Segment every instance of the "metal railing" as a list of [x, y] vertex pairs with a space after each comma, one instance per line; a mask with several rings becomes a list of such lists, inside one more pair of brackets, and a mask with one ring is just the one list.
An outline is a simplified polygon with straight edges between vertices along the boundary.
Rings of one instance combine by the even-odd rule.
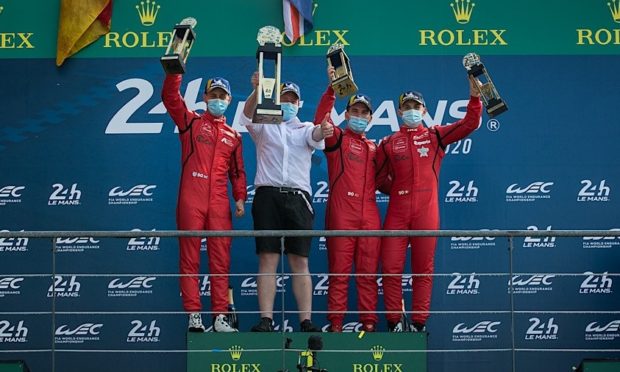
[[[57, 238], [91, 237], [96, 238], [128, 238], [225, 237], [277, 237], [281, 238], [285, 237], [473, 237], [496, 237], [507, 238], [509, 255], [509, 271], [502, 273], [479, 273], [475, 275], [509, 275], [511, 279], [515, 275], [513, 263], [514, 237], [562, 237], [566, 238], [587, 237], [605, 237], [620, 238], [620, 230], [459, 230], [418, 230], [414, 231], [392, 230], [224, 230], [205, 231], [201, 230], [182, 231], [173, 230], [163, 230], [159, 231], [0, 231], [0, 239], [14, 238], [21, 239], [51, 239], [52, 261], [50, 274], [18, 274], [24, 277], [33, 276], [39, 277], [50, 276], [53, 281], [57, 274], [56, 264]], [[516, 351], [557, 351], [620, 352], [620, 349], [594, 349], [588, 350], [578, 349], [517, 349], [515, 345], [515, 314], [536, 313], [571, 313], [620, 314], [620, 311], [516, 311], [514, 304], [514, 290], [513, 281], [509, 280], [510, 310], [502, 311], [429, 311], [432, 314], [473, 313], [510, 313], [511, 349], [455, 350], [427, 350], [423, 352], [452, 352], [505, 351], [512, 350], [512, 371], [516, 372]], [[51, 312], [12, 312], [0, 311], [0, 315], [31, 314], [52, 314], [52, 333], [51, 350], [27, 350], [33, 352], [51, 352], [52, 371], [55, 371], [56, 364], [55, 355], [57, 351], [55, 347], [56, 314], [84, 314], [80, 312], [60, 312], [56, 310], [56, 287], [52, 285]], [[85, 314], [184, 314], [184, 312], [95, 312], [89, 311]], [[583, 273], [518, 273], [522, 275], [531, 275], [540, 274], [564, 276], [583, 276]], [[70, 274], [78, 276], [133, 276], [137, 274]], [[280, 275], [305, 275], [284, 272], [283, 256], [282, 258]], [[284, 292], [282, 292], [282, 326], [284, 323]], [[0, 350], [0, 353], [15, 353], [17, 350]], [[179, 274], [159, 274], [156, 276], [183, 276]], [[433, 273], [432, 276], [451, 276], [454, 274], [439, 274]], [[620, 276], [620, 273], [606, 273], [607, 276]], [[187, 352], [187, 350], [170, 350], [166, 352]], [[238, 311], [238, 313], [256, 313], [256, 311]], [[134, 350], [129, 352], [151, 352], [148, 350]], [[12, 276], [17, 274], [0, 274], [0, 277]], [[327, 311], [313, 311], [313, 313], [327, 313]], [[228, 274], [228, 276], [243, 275], [248, 274]], [[327, 273], [315, 274], [310, 275], [331, 275]], [[350, 274], [351, 277], [365, 274]], [[596, 276], [604, 273], [591, 273]], [[86, 350], [91, 353], [97, 350]], [[411, 274], [414, 276], [427, 274]]]

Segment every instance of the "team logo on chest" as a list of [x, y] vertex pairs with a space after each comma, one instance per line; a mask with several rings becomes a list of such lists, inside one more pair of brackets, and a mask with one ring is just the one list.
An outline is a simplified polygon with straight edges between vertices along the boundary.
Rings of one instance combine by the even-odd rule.
[[392, 145], [393, 147], [393, 151], [396, 153], [401, 153], [407, 151], [408, 147], [408, 142], [406, 138], [401, 137], [395, 139]]
[[357, 140], [352, 140], [349, 145], [349, 148], [352, 153], [357, 155], [361, 155], [363, 151], [363, 149], [361, 141]]
[[429, 148], [425, 147], [421, 147], [417, 149], [418, 153], [419, 153], [420, 157], [428, 157]]

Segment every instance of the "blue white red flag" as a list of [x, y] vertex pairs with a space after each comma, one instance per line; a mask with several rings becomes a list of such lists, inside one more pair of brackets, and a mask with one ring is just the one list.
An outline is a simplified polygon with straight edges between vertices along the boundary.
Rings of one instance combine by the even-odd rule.
[[299, 39], [298, 38], [312, 30], [313, 26], [312, 13], [312, 0], [283, 0], [283, 13], [285, 28], [285, 33], [287, 37], [293, 44]]

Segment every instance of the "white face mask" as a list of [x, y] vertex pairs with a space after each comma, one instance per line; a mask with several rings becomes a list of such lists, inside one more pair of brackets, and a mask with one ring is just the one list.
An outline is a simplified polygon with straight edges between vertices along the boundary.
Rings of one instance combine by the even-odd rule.
[[422, 122], [423, 116], [423, 112], [422, 110], [410, 109], [411, 110], [404, 111], [402, 114], [402, 118], [405, 125], [412, 127], [418, 126]]

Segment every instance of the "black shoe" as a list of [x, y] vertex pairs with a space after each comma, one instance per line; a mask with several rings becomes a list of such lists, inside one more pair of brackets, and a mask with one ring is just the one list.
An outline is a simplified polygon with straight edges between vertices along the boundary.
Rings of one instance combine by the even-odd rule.
[[388, 321], [388, 331], [390, 332], [394, 332], [398, 333], [406, 331], [404, 329], [403, 323], [400, 321], [396, 322], [392, 322]]
[[426, 328], [425, 324], [414, 322], [415, 323], [411, 324], [411, 331], [414, 332], [426, 332]]
[[300, 325], [301, 332], [321, 332], [321, 329], [312, 324], [311, 320], [307, 319], [303, 320]]
[[267, 317], [262, 317], [259, 323], [252, 327], [251, 330], [253, 332], [273, 332], [274, 330], [272, 319]]

